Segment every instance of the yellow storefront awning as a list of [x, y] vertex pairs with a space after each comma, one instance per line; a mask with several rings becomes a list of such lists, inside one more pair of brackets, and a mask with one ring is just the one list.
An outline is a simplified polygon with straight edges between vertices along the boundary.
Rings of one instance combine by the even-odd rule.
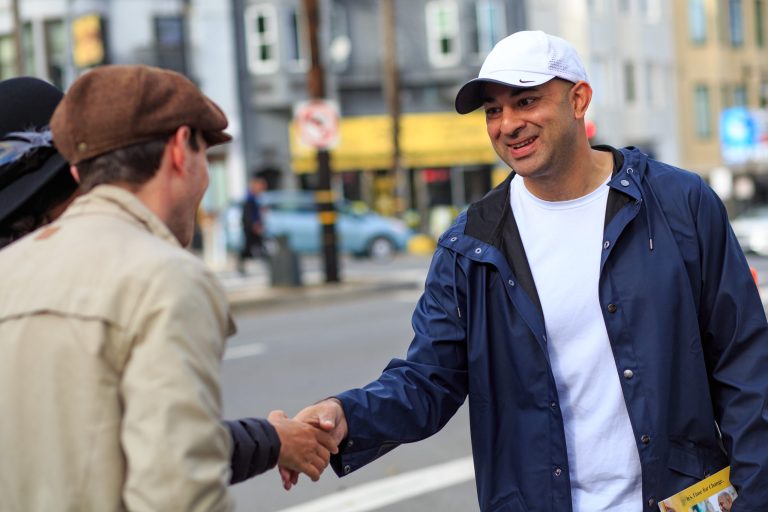
[[[480, 112], [464, 115], [448, 112], [402, 114], [400, 140], [403, 167], [447, 167], [467, 165], [496, 164], [497, 158], [486, 133], [484, 113]], [[393, 167], [392, 152], [391, 118], [385, 115], [341, 118], [339, 130], [339, 143], [330, 153], [332, 170], [339, 171], [389, 169]], [[314, 172], [316, 168], [316, 150], [300, 141], [295, 122], [290, 127], [290, 144], [293, 169], [298, 173]]]

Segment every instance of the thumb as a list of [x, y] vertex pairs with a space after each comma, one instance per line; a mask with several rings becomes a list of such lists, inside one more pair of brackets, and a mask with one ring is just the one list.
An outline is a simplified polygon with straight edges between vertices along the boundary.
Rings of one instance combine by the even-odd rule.
[[318, 415], [318, 425], [323, 431], [329, 432], [336, 427], [336, 418], [331, 416], [326, 413], [322, 413]]
[[320, 413], [306, 419], [306, 422], [315, 427], [319, 428], [324, 431], [328, 432], [334, 429], [336, 425], [336, 423], [334, 419], [323, 413]]

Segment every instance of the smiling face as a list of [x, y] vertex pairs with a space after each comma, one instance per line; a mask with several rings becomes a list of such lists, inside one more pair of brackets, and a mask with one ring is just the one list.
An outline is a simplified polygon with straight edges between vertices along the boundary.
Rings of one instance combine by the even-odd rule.
[[729, 495], [725, 494], [720, 494], [718, 497], [718, 501], [719, 507], [722, 512], [730, 512], [732, 505], [732, 499]]
[[527, 88], [517, 88], [495, 83], [486, 84], [483, 91], [487, 130], [495, 150], [500, 158], [524, 178], [541, 179], [554, 176], [567, 170], [570, 158], [576, 144], [580, 142], [580, 130], [583, 131], [583, 114], [587, 107], [580, 104], [578, 95], [574, 92], [576, 88], [590, 87], [584, 82], [575, 84], [559, 79], [553, 79], [538, 86]]

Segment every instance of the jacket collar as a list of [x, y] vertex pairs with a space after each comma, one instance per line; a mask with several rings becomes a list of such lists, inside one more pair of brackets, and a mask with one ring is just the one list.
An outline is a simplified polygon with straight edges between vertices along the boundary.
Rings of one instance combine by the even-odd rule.
[[[493, 246], [500, 248], [502, 244], [501, 239], [504, 228], [510, 217], [511, 211], [509, 192], [511, 181], [517, 175], [512, 170], [505, 180], [480, 200], [470, 206], [467, 212], [467, 217], [465, 233]], [[606, 225], [613, 217], [627, 202], [642, 198], [639, 182], [643, 179], [646, 166], [646, 156], [634, 147], [619, 149], [606, 145], [597, 145], [594, 149], [605, 151], [609, 151], [613, 154], [614, 164], [613, 176], [608, 184], [611, 188], [606, 213]]]
[[[522, 287], [541, 312], [541, 307], [536, 287], [510, 203], [510, 185], [516, 174], [512, 171], [505, 180], [480, 200], [469, 207], [466, 215], [465, 234], [497, 248], [501, 253]], [[641, 198], [640, 183], [646, 168], [646, 157], [639, 150], [631, 147], [619, 150], [610, 146], [595, 146], [595, 149], [612, 152], [614, 160], [613, 176], [608, 184], [611, 188], [608, 198], [604, 227], [608, 224], [619, 211], [630, 201], [637, 201]]]
[[172, 244], [180, 247], [180, 243], [165, 224], [134, 194], [122, 188], [111, 185], [99, 185], [86, 194], [80, 197], [65, 211], [62, 218], [72, 217], [80, 215], [96, 213], [104, 213], [118, 216], [143, 227], [147, 231], [160, 238]]

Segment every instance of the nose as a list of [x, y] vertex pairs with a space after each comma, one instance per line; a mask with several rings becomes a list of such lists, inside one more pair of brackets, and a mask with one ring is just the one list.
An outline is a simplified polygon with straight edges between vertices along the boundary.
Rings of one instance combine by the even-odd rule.
[[525, 123], [521, 116], [516, 113], [514, 109], [510, 108], [504, 108], [502, 112], [502, 116], [500, 129], [503, 134], [512, 137], [516, 137], [525, 125]]

